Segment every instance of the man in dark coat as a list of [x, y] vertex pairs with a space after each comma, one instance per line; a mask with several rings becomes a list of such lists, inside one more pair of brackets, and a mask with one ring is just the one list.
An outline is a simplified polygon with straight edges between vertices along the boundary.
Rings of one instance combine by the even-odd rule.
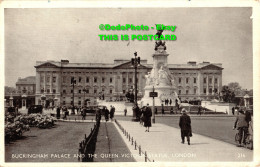
[[149, 108], [149, 104], [147, 104], [147, 108], [146, 106], [144, 113], [143, 111], [143, 118], [144, 116], [143, 122], [144, 120], [144, 126], [146, 127], [146, 131], [144, 132], [149, 132], [149, 127], [151, 127], [151, 120], [152, 112], [150, 106]]
[[180, 118], [179, 122], [179, 126], [181, 130], [181, 136], [183, 145], [185, 141], [185, 135], [187, 138], [188, 145], [190, 145], [190, 137], [192, 136], [191, 127], [191, 121], [190, 117], [186, 114], [186, 110], [184, 109], [182, 109], [182, 116]]
[[60, 107], [58, 106], [56, 110], [56, 118], [59, 119], [60, 119]]
[[237, 129], [239, 132], [239, 144], [236, 146], [241, 147], [241, 145], [242, 139], [244, 144], [245, 144], [245, 136], [243, 140], [242, 137], [244, 132], [244, 134], [247, 134], [248, 132], [248, 122], [246, 120], [246, 114], [245, 116], [244, 112], [245, 111], [239, 110], [238, 115], [237, 115], [235, 123], [233, 129], [237, 128]]
[[106, 106], [105, 108], [104, 106], [104, 111], [106, 123], [109, 119], [109, 111]]

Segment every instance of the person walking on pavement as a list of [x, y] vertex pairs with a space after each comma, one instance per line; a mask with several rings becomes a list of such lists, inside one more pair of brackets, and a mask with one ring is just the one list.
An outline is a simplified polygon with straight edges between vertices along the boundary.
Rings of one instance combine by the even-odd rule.
[[145, 132], [149, 132], [149, 128], [151, 127], [151, 120], [152, 112], [150, 106], [149, 108], [149, 104], [148, 103], [143, 113], [143, 116], [144, 120], [143, 118], [144, 124], [144, 125], [146, 128]]
[[56, 118], [59, 119], [60, 119], [60, 109], [61, 111], [60, 106], [58, 106], [56, 110]]
[[164, 107], [162, 103], [162, 115], [164, 115]]
[[84, 106], [81, 112], [82, 118], [82, 120], [84, 120], [86, 119], [86, 108]]
[[233, 116], [235, 112], [235, 108], [233, 107], [232, 107], [232, 114]]
[[109, 119], [109, 109], [108, 111], [107, 107], [104, 107], [105, 114], [104, 112], [105, 116], [106, 123]]
[[181, 112], [182, 114], [179, 120], [179, 126], [181, 130], [181, 136], [182, 142], [180, 143], [184, 144], [185, 142], [185, 136], [187, 139], [188, 145], [190, 145], [190, 138], [192, 135], [191, 124], [191, 120], [189, 116], [187, 114], [185, 109], [183, 108]]
[[201, 115], [201, 106], [199, 106], [198, 109], [198, 111], [197, 115]]
[[127, 114], [127, 108], [125, 108], [124, 111], [124, 116], [128, 115]]
[[239, 140], [238, 138], [239, 145], [238, 143], [237, 147], [241, 147], [241, 143], [242, 141], [243, 140], [243, 144], [245, 144], [245, 136], [244, 134], [244, 139], [243, 139], [242, 139], [243, 133], [246, 134], [248, 133], [248, 122], [246, 121], [246, 117], [243, 111], [244, 110], [239, 110], [238, 114], [236, 118], [235, 124], [234, 125], [233, 130], [237, 128], [239, 135]]
[[110, 113], [110, 117], [111, 121], [113, 120], [115, 111], [115, 107], [111, 105]]

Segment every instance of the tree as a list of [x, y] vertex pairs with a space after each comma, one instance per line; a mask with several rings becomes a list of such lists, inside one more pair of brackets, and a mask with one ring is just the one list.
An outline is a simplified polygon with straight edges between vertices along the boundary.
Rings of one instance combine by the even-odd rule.
[[231, 90], [228, 86], [224, 85], [222, 88], [222, 92], [221, 90], [222, 94], [222, 97], [224, 102], [230, 102], [228, 103], [233, 102], [234, 102], [235, 98], [235, 94], [234, 91]]
[[228, 88], [232, 91], [230, 92], [234, 92], [237, 97], [239, 95], [243, 92], [241, 87], [238, 82], [232, 82], [228, 84]]

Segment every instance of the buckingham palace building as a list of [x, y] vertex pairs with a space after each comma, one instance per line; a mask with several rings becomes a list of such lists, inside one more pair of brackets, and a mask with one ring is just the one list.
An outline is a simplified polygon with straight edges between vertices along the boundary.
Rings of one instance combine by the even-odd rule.
[[[103, 63], [71, 63], [67, 60], [55, 61], [37, 61], [35, 66], [36, 70], [36, 83], [35, 104], [42, 104], [42, 99], [44, 99], [51, 105], [56, 104], [67, 105], [71, 105], [74, 99], [74, 105], [82, 106], [85, 101], [90, 101], [98, 98], [102, 94], [105, 100], [120, 100], [125, 99], [126, 92], [134, 90], [134, 69], [130, 60], [120, 60], [116, 59], [113, 64]], [[177, 93], [182, 100], [204, 100], [213, 98], [221, 91], [222, 85], [222, 64], [218, 64], [207, 62], [198, 63], [196, 62], [189, 62], [186, 64], [168, 64], [168, 67], [174, 79]], [[137, 70], [137, 79], [138, 99], [142, 99], [146, 82], [145, 75], [152, 70], [152, 64], [147, 64], [147, 60], [142, 60]], [[74, 80], [74, 84], [72, 84], [72, 80]]]

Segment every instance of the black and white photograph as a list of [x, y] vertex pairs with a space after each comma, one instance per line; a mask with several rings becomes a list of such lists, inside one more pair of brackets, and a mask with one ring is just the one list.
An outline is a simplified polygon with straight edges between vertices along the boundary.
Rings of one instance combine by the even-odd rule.
[[83, 165], [99, 163], [108, 164], [112, 162], [137, 162], [158, 163], [221, 162], [230, 162], [252, 165], [256, 157], [254, 121], [260, 121], [255, 119], [256, 101], [254, 79], [256, 74], [253, 68], [255, 58], [253, 34], [254, 6], [220, 6], [176, 7], [172, 5], [160, 7], [133, 6], [129, 7], [117, 5], [108, 7], [102, 6], [92, 7], [50, 7], [38, 8], [22, 7], [10, 8], [6, 6], [3, 10], [4, 74], [3, 78], [4, 89], [1, 109], [2, 119], [1, 123], [3, 144], [3, 166], [9, 166], [31, 162], [42, 162], [49, 166], [55, 163], [73, 163], [73, 165]]

